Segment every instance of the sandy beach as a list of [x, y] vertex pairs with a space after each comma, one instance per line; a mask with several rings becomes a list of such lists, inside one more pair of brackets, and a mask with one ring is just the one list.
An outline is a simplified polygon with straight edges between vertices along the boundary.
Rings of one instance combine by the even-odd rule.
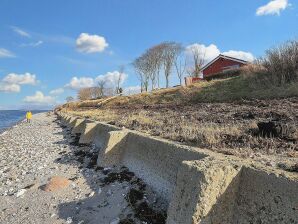
[[99, 223], [103, 224], [132, 223], [164, 223], [166, 218], [165, 213], [161, 211], [161, 203], [145, 184], [131, 172], [124, 167], [96, 167], [97, 151], [92, 145], [78, 145], [78, 136], [72, 136], [69, 130], [61, 125], [53, 114], [41, 113], [33, 116], [33, 120], [30, 124], [22, 122], [0, 135], [0, 223], [58, 223]]

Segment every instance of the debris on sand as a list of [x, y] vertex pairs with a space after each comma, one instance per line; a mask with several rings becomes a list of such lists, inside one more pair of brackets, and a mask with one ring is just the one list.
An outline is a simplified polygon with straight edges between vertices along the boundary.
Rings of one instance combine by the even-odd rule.
[[271, 138], [276, 137], [287, 139], [293, 139], [296, 131], [296, 129], [295, 125], [282, 120], [280, 121], [276, 121], [260, 122], [257, 124], [259, 131], [259, 135], [263, 137], [267, 137]]
[[119, 183], [126, 181], [128, 182], [132, 180], [132, 178], [136, 175], [132, 172], [128, 171], [128, 169], [127, 168], [123, 168], [119, 173], [116, 172], [112, 172], [108, 174], [108, 176], [104, 178], [103, 183], [106, 185], [112, 183], [116, 181], [121, 182]]
[[68, 179], [64, 177], [59, 176], [55, 176], [51, 178], [50, 178], [49, 182], [45, 185], [40, 187], [42, 188], [41, 189], [47, 192], [54, 192], [63, 189], [67, 188], [70, 184], [72, 182]]
[[157, 211], [150, 207], [145, 199], [144, 195], [144, 191], [138, 189], [132, 188], [129, 192], [126, 197], [126, 199], [135, 212], [135, 217], [144, 222], [154, 224], [161, 224], [166, 223], [166, 212], [162, 211]]
[[280, 163], [279, 162], [278, 167], [286, 171], [291, 172], [297, 172], [298, 174], [298, 163], [296, 164], [292, 164]]

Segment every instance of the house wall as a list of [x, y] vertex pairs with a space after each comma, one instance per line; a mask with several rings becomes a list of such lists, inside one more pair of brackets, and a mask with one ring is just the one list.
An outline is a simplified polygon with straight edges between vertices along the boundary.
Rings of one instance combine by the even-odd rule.
[[215, 61], [215, 62], [205, 69], [203, 71], [203, 76], [205, 77], [214, 74], [219, 73], [223, 71], [225, 67], [239, 65], [240, 67], [245, 65], [246, 64], [242, 63], [227, 59], [223, 58], [219, 58], [219, 59]]

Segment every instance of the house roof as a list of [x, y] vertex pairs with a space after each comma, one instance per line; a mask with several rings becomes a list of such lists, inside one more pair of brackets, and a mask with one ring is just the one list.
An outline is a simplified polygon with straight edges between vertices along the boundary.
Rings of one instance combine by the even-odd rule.
[[247, 64], [248, 64], [248, 61], [247, 61], [240, 59], [228, 56], [221, 54], [219, 55], [211, 61], [205, 65], [203, 67], [201, 70], [202, 71], [209, 67], [211, 65], [220, 58], [222, 58], [235, 61], [240, 63]]

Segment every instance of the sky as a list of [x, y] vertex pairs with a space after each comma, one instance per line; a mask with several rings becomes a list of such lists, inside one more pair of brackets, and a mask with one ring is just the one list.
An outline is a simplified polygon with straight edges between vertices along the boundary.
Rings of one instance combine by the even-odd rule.
[[[204, 50], [207, 62], [221, 53], [251, 61], [264, 55], [266, 50], [288, 40], [296, 39], [298, 35], [298, 0], [247, 0], [243, 1], [221, 0], [92, 0], [85, 1], [77, 0], [53, 0], [49, 1], [29, 0], [24, 1], [14, 0], [0, 0], [0, 109], [40, 109], [49, 108], [65, 102], [67, 96], [76, 97], [77, 89], [85, 87], [94, 86], [100, 80], [105, 80], [112, 86], [119, 75], [120, 66], [126, 66], [122, 78], [122, 86], [127, 94], [135, 92], [139, 90], [140, 83], [131, 65], [132, 61], [143, 53], [148, 48], [164, 41], [173, 41], [181, 43], [186, 49], [197, 48]], [[179, 83], [174, 71], [170, 78], [170, 84], [175, 85]]]

